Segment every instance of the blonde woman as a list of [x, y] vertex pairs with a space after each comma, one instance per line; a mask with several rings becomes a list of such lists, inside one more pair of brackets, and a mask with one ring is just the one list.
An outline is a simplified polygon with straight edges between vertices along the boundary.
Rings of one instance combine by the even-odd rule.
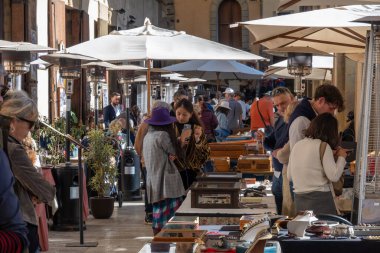
[[[282, 189], [283, 191], [282, 214], [290, 217], [294, 217], [296, 215], [294, 203], [293, 198], [293, 194], [292, 189], [290, 185], [290, 183], [287, 177], [287, 169], [290, 153], [290, 146], [289, 142], [287, 142], [282, 149], [278, 150], [277, 153], [277, 158], [279, 162], [283, 164], [283, 168], [282, 172], [283, 176], [282, 178], [283, 180]], [[294, 100], [288, 106], [285, 111], [284, 118], [284, 122], [288, 124], [290, 116], [292, 114], [295, 108], [299, 103], [299, 102], [300, 101]]]

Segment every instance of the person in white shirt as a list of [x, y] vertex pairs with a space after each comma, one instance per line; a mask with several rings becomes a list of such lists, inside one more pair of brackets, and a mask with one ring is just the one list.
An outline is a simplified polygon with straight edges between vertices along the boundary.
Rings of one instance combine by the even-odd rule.
[[[288, 179], [293, 182], [295, 197], [295, 203], [296, 211], [311, 210], [317, 214], [336, 214], [336, 210], [332, 193], [330, 190], [330, 182], [334, 182], [338, 181], [342, 174], [346, 161], [345, 159], [347, 155], [346, 150], [338, 146], [339, 141], [338, 126], [338, 120], [330, 113], [324, 113], [319, 115], [314, 119], [311, 122], [305, 133], [305, 138], [297, 142], [291, 151], [289, 161], [287, 175]], [[325, 151], [321, 155], [321, 142], [327, 142]], [[338, 161], [333, 160], [335, 155]]]

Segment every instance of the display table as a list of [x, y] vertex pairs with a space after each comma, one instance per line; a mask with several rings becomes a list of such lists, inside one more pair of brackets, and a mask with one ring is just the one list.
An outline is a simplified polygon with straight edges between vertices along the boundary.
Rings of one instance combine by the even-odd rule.
[[326, 239], [314, 238], [301, 240], [299, 239], [292, 239], [284, 237], [285, 238], [273, 238], [271, 239], [279, 241], [283, 253], [298, 253], [296, 252], [305, 253], [303, 252], [312, 253], [330, 252], [339, 253], [350, 253], [375, 252], [379, 252], [380, 246], [380, 241], [364, 240], [358, 238], [356, 239]]
[[[239, 220], [242, 215], [258, 214], [262, 214], [270, 212], [275, 213], [276, 209], [275, 203], [273, 195], [263, 197], [261, 204], [267, 204], [267, 208], [253, 208], [255, 209], [247, 208], [229, 209], [225, 208], [217, 209], [193, 208], [191, 208], [191, 191], [189, 191], [184, 201], [180, 207], [176, 212], [175, 216], [199, 216], [201, 225], [214, 224], [220, 224], [224, 225], [229, 224], [238, 224]], [[211, 217], [216, 218], [207, 223], [206, 224], [204, 220]]]

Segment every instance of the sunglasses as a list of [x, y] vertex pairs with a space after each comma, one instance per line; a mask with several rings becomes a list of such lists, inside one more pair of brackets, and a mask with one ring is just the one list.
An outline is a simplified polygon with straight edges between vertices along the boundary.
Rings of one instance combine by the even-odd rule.
[[279, 87], [277, 88], [274, 89], [274, 91], [273, 89], [271, 93], [272, 97], [283, 94], [290, 94], [288, 89], [287, 88]]
[[33, 129], [37, 122], [35, 121], [28, 120], [24, 118], [20, 117], [16, 117], [18, 120], [26, 122], [29, 124], [29, 129]]

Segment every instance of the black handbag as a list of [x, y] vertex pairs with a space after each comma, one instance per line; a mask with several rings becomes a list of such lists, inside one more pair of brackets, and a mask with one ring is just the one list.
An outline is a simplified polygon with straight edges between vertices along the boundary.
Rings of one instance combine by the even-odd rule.
[[259, 106], [259, 101], [257, 101], [257, 108], [261, 119], [265, 127], [265, 136], [270, 136], [274, 131], [274, 127], [270, 125], [266, 125], [265, 121], [260, 111]]

